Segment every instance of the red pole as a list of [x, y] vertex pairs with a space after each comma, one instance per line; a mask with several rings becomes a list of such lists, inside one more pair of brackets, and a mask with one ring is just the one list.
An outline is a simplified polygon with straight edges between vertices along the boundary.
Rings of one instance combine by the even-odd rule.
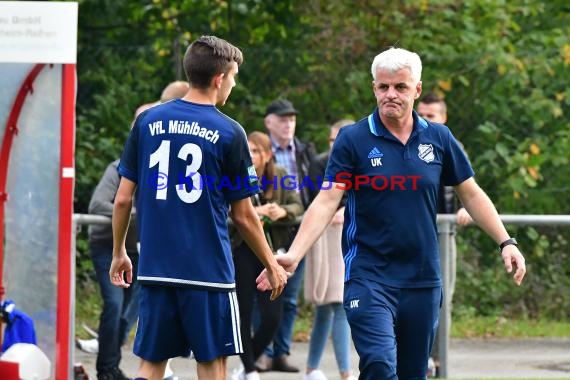
[[57, 304], [56, 349], [55, 379], [67, 379], [70, 375], [71, 371], [70, 354], [71, 326], [73, 322], [72, 307], [72, 298], [73, 294], [72, 279], [73, 270], [72, 265], [72, 231], [74, 176], [75, 120], [76, 81], [75, 64], [62, 64], [62, 71], [61, 135], [60, 156], [60, 181], [59, 204], [58, 259]]

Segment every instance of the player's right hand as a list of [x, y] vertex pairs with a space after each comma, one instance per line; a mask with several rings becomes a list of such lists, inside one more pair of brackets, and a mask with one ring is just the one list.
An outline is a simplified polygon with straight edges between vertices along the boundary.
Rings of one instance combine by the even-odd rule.
[[276, 264], [267, 269], [266, 274], [266, 279], [269, 283], [272, 290], [270, 299], [274, 300], [280, 296], [283, 291], [286, 284], [288, 276], [286, 270], [281, 266]]
[[131, 261], [127, 254], [125, 249], [123, 248], [119, 254], [113, 253], [113, 258], [109, 272], [110, 280], [113, 285], [124, 288], [128, 288], [132, 282], [132, 277], [133, 273]]

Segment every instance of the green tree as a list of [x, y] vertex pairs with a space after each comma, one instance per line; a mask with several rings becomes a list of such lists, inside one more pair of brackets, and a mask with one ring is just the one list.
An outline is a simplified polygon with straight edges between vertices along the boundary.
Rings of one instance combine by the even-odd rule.
[[[345, 117], [358, 118], [368, 115], [376, 105], [371, 89], [370, 65], [374, 56], [389, 46], [398, 46], [419, 52], [424, 64], [423, 91], [435, 91], [445, 95], [449, 110], [449, 126], [466, 148], [481, 186], [489, 193], [501, 213], [569, 213], [568, 168], [569, 155], [570, 55], [570, 8], [564, 0], [549, 1], [435, 0], [379, 2], [367, 0], [231, 0], [181, 0], [173, 3], [163, 0], [81, 0], [79, 13], [76, 212], [85, 212], [92, 191], [106, 164], [119, 156], [137, 105], [157, 99], [163, 86], [175, 79], [185, 79], [180, 61], [189, 42], [202, 34], [216, 34], [243, 49], [246, 61], [240, 69], [238, 84], [223, 111], [240, 121], [247, 130], [263, 129], [262, 118], [266, 104], [278, 97], [288, 97], [300, 111], [297, 134], [325, 149], [328, 124]], [[564, 252], [569, 233], [563, 228], [510, 228], [522, 243], [531, 272], [527, 281], [534, 291], [513, 290], [504, 277], [494, 243], [476, 228], [461, 230], [461, 249], [466, 255], [456, 296], [457, 303], [478, 303], [485, 314], [518, 311], [533, 316], [543, 312], [560, 317], [569, 310], [570, 264]], [[555, 309], [543, 300], [557, 298]]]

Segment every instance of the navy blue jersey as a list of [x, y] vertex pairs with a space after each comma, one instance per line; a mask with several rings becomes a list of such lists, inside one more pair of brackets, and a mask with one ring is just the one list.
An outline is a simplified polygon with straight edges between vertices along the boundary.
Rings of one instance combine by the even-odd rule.
[[233, 263], [227, 225], [228, 210], [230, 202], [250, 197], [259, 191], [244, 130], [238, 123], [222, 113], [215, 106], [197, 104], [178, 99], [150, 108], [138, 117], [126, 143], [119, 167], [119, 174], [138, 184], [136, 199], [139, 235], [141, 244], [138, 278], [142, 283], [159, 283], [169, 285], [195, 287], [227, 291], [235, 289]]
[[369, 117], [341, 129], [333, 147], [326, 171], [326, 178], [349, 187], [345, 211], [342, 245], [346, 269], [345, 280], [352, 278], [365, 278], [392, 286], [412, 288], [441, 286], [436, 220], [438, 194], [440, 180], [450, 186], [459, 184], [474, 175], [468, 159], [459, 144], [446, 126], [426, 121], [413, 112], [414, 124], [412, 133], [405, 146], [382, 125], [377, 109]]

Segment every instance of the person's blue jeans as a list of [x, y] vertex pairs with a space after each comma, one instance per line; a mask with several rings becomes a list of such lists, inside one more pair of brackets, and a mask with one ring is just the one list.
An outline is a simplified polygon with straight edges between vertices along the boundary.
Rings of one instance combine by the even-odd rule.
[[332, 337], [334, 350], [339, 372], [348, 372], [350, 369], [350, 329], [344, 308], [342, 303], [332, 303], [317, 306], [310, 341], [309, 352], [307, 364], [307, 368], [318, 369], [327, 341], [327, 340], [332, 327]]
[[273, 341], [273, 346], [269, 345], [264, 352], [268, 357], [277, 357], [285, 355], [289, 355], [290, 351], [295, 320], [297, 315], [297, 304], [299, 291], [301, 287], [304, 276], [305, 263], [305, 259], [302, 259], [299, 263], [294, 275], [289, 278], [282, 294], [283, 312], [281, 322]]
[[[99, 286], [103, 304], [98, 327], [98, 339], [99, 349], [96, 362], [97, 373], [107, 373], [118, 367], [121, 359], [121, 346], [126, 342], [129, 332], [137, 320], [139, 307], [138, 298], [139, 284], [134, 280], [130, 287], [125, 289], [112, 285], [109, 278], [109, 271], [112, 259], [112, 247], [90, 245], [91, 256]], [[138, 263], [138, 252], [128, 252], [133, 265], [133, 279], [136, 278]]]

